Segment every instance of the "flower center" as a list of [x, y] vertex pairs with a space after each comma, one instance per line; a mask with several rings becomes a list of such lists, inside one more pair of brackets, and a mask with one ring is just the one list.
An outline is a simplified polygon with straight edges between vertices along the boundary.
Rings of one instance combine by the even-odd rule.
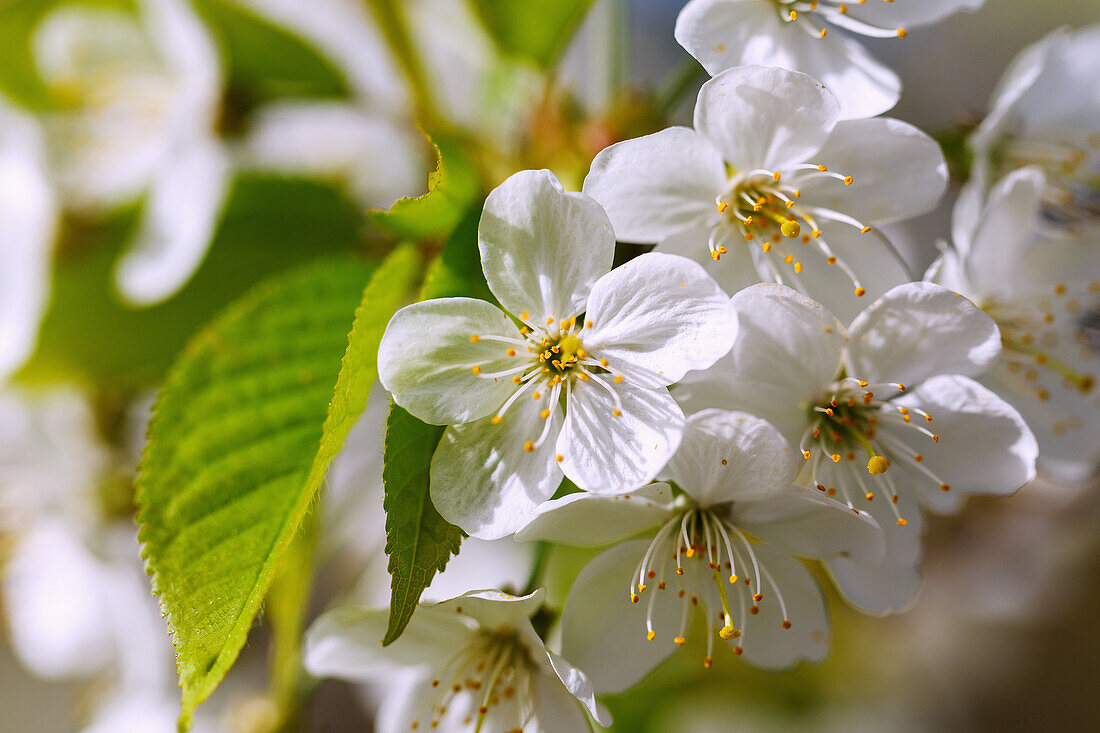
[[1072, 229], [1090, 227], [1100, 222], [1100, 132], [1088, 136], [1084, 145], [1079, 145], [1050, 140], [1031, 139], [1009, 135], [991, 151], [990, 161], [995, 181], [1018, 169], [1029, 166], [1038, 166], [1045, 172], [1047, 185], [1042, 197], [1042, 210], [1045, 217], [1051, 224]]
[[[672, 640], [678, 646], [684, 646], [693, 609], [701, 605], [707, 625], [707, 651], [703, 666], [711, 667], [715, 635], [715, 618], [721, 624], [716, 635], [723, 641], [731, 642], [743, 637], [746, 617], [758, 614], [766, 592], [774, 595], [781, 612], [781, 627], [788, 630], [791, 626], [782, 594], [767, 569], [759, 560], [749, 539], [719, 511], [685, 504], [684, 510], [663, 525], [648, 547], [636, 571], [629, 579], [629, 599], [636, 605], [646, 598], [646, 639], [651, 642], [657, 639], [657, 631], [654, 625], [654, 605], [659, 593], [676, 593], [682, 608], [679, 628]], [[744, 649], [736, 643], [731, 650], [740, 656]]]
[[872, 229], [860, 221], [841, 212], [800, 202], [802, 184], [818, 178], [830, 178], [850, 186], [853, 182], [852, 177], [829, 171], [824, 165], [802, 164], [785, 173], [760, 169], [745, 174], [733, 173], [726, 193], [715, 199], [720, 218], [712, 228], [708, 246], [713, 260], [718, 261], [738, 239], [747, 242], [757, 273], [761, 280], [789, 284], [802, 291], [799, 276], [803, 269], [802, 260], [807, 252], [814, 252], [822, 258], [827, 266], [838, 266], [852, 283], [855, 294], [861, 297], [866, 292], [850, 266], [831, 249], [820, 227], [820, 221], [832, 221], [852, 227], [865, 234]]
[[[1050, 401], [1053, 389], [1068, 389], [1083, 395], [1091, 393], [1096, 385], [1095, 375], [1081, 370], [1069, 362], [1075, 357], [1096, 366], [1098, 352], [1090, 340], [1088, 314], [1096, 312], [1097, 307], [1083, 304], [1100, 294], [1100, 281], [1074, 286], [1056, 285], [1052, 293], [1015, 299], [1012, 303], [989, 301], [980, 306], [997, 323], [1002, 335], [1002, 355], [996, 366], [995, 376], [1013, 391], [1045, 403]], [[1046, 427], [1057, 436], [1081, 427], [1081, 418], [1047, 404]], [[1100, 408], [1100, 397], [1091, 401], [1094, 407]]]
[[[849, 4], [861, 4], [867, 0], [852, 0], [845, 2], [838, 0], [773, 0], [781, 19], [788, 23], [801, 26], [804, 30], [823, 39], [827, 36], [827, 29], [819, 23], [823, 20], [864, 36], [879, 38], [907, 37], [908, 33], [905, 28], [892, 28], [874, 25], [851, 17], [848, 13]], [[818, 18], [818, 23], [811, 19], [815, 16]], [[889, 3], [894, 0], [884, 0]]]
[[[576, 317], [557, 321], [552, 318], [539, 325], [534, 325], [527, 310], [519, 315], [525, 325], [520, 328], [519, 337], [470, 334], [470, 342], [490, 341], [500, 343], [507, 358], [516, 360], [516, 365], [503, 370], [487, 372], [479, 364], [472, 367], [473, 373], [484, 380], [508, 378], [518, 387], [490, 419], [494, 425], [502, 423], [508, 410], [526, 395], [540, 405], [540, 415], [545, 423], [540, 433], [523, 441], [524, 450], [531, 453], [548, 439], [554, 410], [563, 400], [567, 404], [576, 382], [591, 383], [608, 392], [613, 402], [612, 417], [622, 417], [622, 401], [613, 385], [622, 383], [625, 379], [603, 358], [597, 358], [584, 348], [583, 333], [594, 325], [590, 320], [580, 324]], [[565, 457], [558, 455], [557, 460], [562, 461]]]
[[[471, 644], [447, 661], [431, 684], [438, 692], [430, 708], [430, 719], [425, 727], [430, 730], [438, 729], [445, 720], [445, 730], [481, 730], [488, 715], [493, 712], [496, 724], [492, 729], [521, 731], [533, 715], [530, 675], [534, 665], [526, 649], [514, 631], [480, 632]], [[426, 721], [412, 720], [409, 730], [420, 730]], [[515, 721], [515, 728], [505, 728], [509, 721]]]
[[[870, 503], [879, 492], [886, 495], [898, 525], [903, 526], [908, 522], [896, 510], [899, 497], [889, 469], [894, 462], [901, 462], [935, 483], [944, 492], [952, 487], [922, 463], [925, 457], [880, 427], [883, 423], [900, 425], [918, 432], [938, 445], [940, 436], [925, 427], [934, 420], [931, 414], [917, 407], [908, 407], [877, 398], [873, 390], [889, 390], [899, 394], [907, 388], [901, 383], [870, 384], [862, 380], [841, 376], [829, 391], [829, 397], [819, 403], [806, 406], [810, 422], [800, 441], [799, 448], [807, 464], [809, 477], [816, 488], [830, 496], [836, 496], [839, 487], [841, 498], [856, 512], [850, 486], [857, 485], [864, 500]], [[857, 466], [857, 458], [866, 457], [866, 471]]]

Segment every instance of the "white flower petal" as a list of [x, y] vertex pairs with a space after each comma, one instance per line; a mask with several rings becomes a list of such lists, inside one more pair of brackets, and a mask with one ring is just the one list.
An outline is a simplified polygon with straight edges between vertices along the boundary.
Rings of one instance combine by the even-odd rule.
[[[768, 669], [781, 669], [790, 667], [802, 661], [816, 662], [824, 659], [829, 649], [829, 619], [824, 596], [815, 579], [799, 561], [768, 545], [753, 547], [759, 562], [777, 586], [786, 609], [784, 615], [775, 589], [765, 582], [761, 590], [764, 597], [758, 604], [759, 614], [747, 616], [740, 644], [744, 650], [744, 658], [754, 665]], [[785, 620], [791, 621], [791, 628], [785, 630], [780, 623]]]
[[[956, 243], [965, 255], [964, 265], [967, 283], [974, 298], [1012, 300], [1034, 288], [1039, 274], [1027, 260], [1028, 249], [1039, 239], [1038, 232], [1041, 222], [1041, 199], [1047, 181], [1038, 167], [1029, 167], [1014, 171], [999, 182], [990, 193], [988, 201], [964, 242]], [[1057, 252], [1058, 246], [1043, 246], [1040, 254], [1045, 257]]]
[[305, 635], [303, 664], [309, 672], [318, 677], [335, 677], [357, 681], [367, 681], [381, 674], [408, 667], [439, 667], [468, 644], [476, 633], [469, 620], [451, 610], [446, 611], [423, 605], [416, 612], [399, 639], [385, 648], [381, 643], [387, 628], [389, 613], [387, 608], [373, 609], [341, 607], [326, 612], [313, 622]]
[[517, 357], [507, 357], [504, 344], [487, 339], [473, 342], [470, 337], [496, 336], [519, 339], [518, 329], [500, 309], [484, 301], [467, 298], [443, 298], [416, 303], [397, 311], [388, 325], [379, 347], [378, 366], [380, 382], [393, 394], [395, 402], [419, 419], [432, 424], [457, 424], [479, 419], [498, 409], [516, 388], [509, 377], [489, 378], [474, 373], [474, 366], [487, 375], [515, 367]]
[[922, 577], [919, 566], [922, 553], [921, 534], [923, 518], [914, 498], [906, 491], [899, 495], [898, 511], [908, 524], [899, 526], [888, 504], [882, 501], [870, 502], [867, 507], [882, 529], [886, 544], [886, 554], [879, 563], [868, 563], [842, 557], [827, 559], [825, 563], [838, 588], [850, 603], [868, 613], [881, 614], [906, 610], [913, 604], [922, 584]]
[[46, 307], [50, 289], [50, 269], [58, 206], [47, 176], [40, 132], [32, 120], [9, 109], [0, 101], [0, 384], [29, 357], [35, 348], [40, 321]]
[[119, 262], [115, 273], [116, 283], [123, 296], [135, 304], [150, 305], [169, 297], [187, 282], [199, 267], [213, 238], [228, 185], [229, 163], [225, 150], [212, 137], [181, 142], [159, 169], [151, 184], [135, 240]]
[[879, 2], [855, 3], [848, 6], [850, 15], [864, 22], [884, 28], [911, 28], [936, 22], [952, 14], [963, 11], [974, 12], [981, 8], [985, 0], [896, 0], [887, 4]]
[[[612, 721], [610, 716], [597, 702], [592, 684], [585, 673], [562, 657], [546, 649], [549, 661], [557, 678], [569, 693], [583, 704], [600, 724], [606, 726], [610, 725]], [[570, 730], [566, 726], [561, 726], [561, 730]]]
[[836, 257], [850, 268], [865, 294], [857, 297], [853, 280], [837, 264], [829, 265], [822, 254], [801, 257], [803, 269], [798, 276], [799, 288], [828, 309], [843, 323], [849, 323], [866, 307], [893, 287], [913, 279], [904, 262], [893, 246], [876, 227], [865, 234], [846, 224], [834, 222], [821, 222], [822, 235], [819, 239]]
[[619, 241], [655, 243], [683, 230], [717, 218], [715, 198], [726, 188], [727, 175], [722, 154], [703, 136], [686, 127], [672, 127], [650, 135], [617, 143], [598, 153], [584, 182], [583, 191], [604, 206]]
[[728, 69], [747, 63], [771, 64], [745, 60], [745, 54], [755, 44], [765, 45], [760, 38], [771, 38], [785, 30], [775, 8], [756, 0], [692, 0], [683, 7], [677, 18], [674, 34], [677, 42], [697, 60], [712, 77]]
[[833, 556], [854, 557], [863, 562], [876, 562], [882, 559], [885, 549], [883, 533], [876, 522], [866, 513], [855, 513], [845, 505], [825, 497], [819, 490], [795, 485], [791, 485], [769, 497], [734, 504], [730, 518], [734, 524], [747, 530], [767, 543], [778, 545], [798, 555], [810, 558], [821, 558]]
[[801, 187], [800, 205], [822, 206], [854, 217], [869, 225], [879, 225], [922, 214], [934, 208], [942, 196], [947, 184], [947, 167], [940, 147], [932, 138], [914, 126], [896, 119], [874, 118], [839, 122], [812, 162], [824, 165], [832, 172], [853, 178], [851, 186], [832, 178], [820, 178], [809, 181]]
[[[535, 517], [539, 505], [550, 499], [560, 482], [562, 473], [556, 469], [554, 440], [562, 425], [561, 408], [550, 406], [549, 426], [539, 415], [543, 404], [522, 396], [506, 413], [501, 423], [494, 425], [491, 417], [447, 428], [433, 457], [431, 467], [431, 495], [436, 508], [443, 517], [473, 536], [483, 539], [497, 539], [515, 533]], [[543, 443], [529, 451], [524, 447], [527, 442], [535, 443], [545, 427], [549, 432]]]
[[16, 542], [3, 570], [3, 602], [12, 648], [22, 663], [37, 676], [48, 679], [83, 676], [96, 672], [111, 662], [115, 651], [109, 603], [108, 571], [81, 543], [74, 527], [57, 519], [49, 518], [23, 529], [24, 533]]
[[821, 305], [781, 285], [761, 284], [740, 291], [731, 301], [739, 315], [740, 331], [731, 353], [706, 372], [689, 376], [676, 390], [676, 397], [690, 413], [711, 407], [744, 411], [767, 420], [780, 431], [791, 445], [797, 446], [808, 419], [800, 403], [814, 403], [821, 399], [837, 374], [845, 341], [844, 329], [836, 319]]
[[849, 376], [872, 382], [898, 382], [911, 387], [936, 374], [978, 375], [987, 369], [1001, 352], [1001, 335], [994, 321], [967, 299], [932, 283], [914, 282], [896, 286], [876, 301], [853, 321], [848, 331], [850, 341], [848, 353]]
[[491, 630], [508, 627], [529, 627], [529, 619], [544, 602], [544, 593], [541, 588], [529, 594], [517, 596], [496, 590], [472, 590], [454, 598], [426, 607], [440, 613], [459, 613], [475, 620], [482, 629]]
[[564, 192], [559, 181], [550, 171], [522, 171], [511, 176], [488, 195], [479, 226], [478, 235], [482, 264], [489, 287], [504, 308], [514, 314], [529, 311], [532, 322], [542, 323], [547, 319], [563, 319], [582, 313], [590, 289], [597, 279], [611, 269], [614, 253], [615, 236], [606, 214], [594, 200], [584, 194]]
[[684, 420], [683, 413], [665, 389], [642, 389], [627, 383], [613, 384], [608, 381], [609, 390], [594, 382], [602, 377], [591, 376], [588, 381], [575, 383], [566, 407], [565, 424], [558, 438], [556, 453], [563, 457], [559, 465], [567, 477], [583, 490], [604, 494], [628, 493], [653, 480], [665, 466], [680, 444]]
[[581, 546], [596, 546], [619, 541], [644, 530], [655, 527], [669, 516], [673, 496], [668, 484], [659, 483], [646, 486], [634, 493], [614, 496], [602, 496], [584, 492], [571, 494], [545, 503], [539, 508], [537, 517], [516, 535], [516, 539], [524, 542], [538, 540]]
[[607, 359], [612, 373], [624, 373], [628, 382], [654, 388], [678, 382], [688, 371], [706, 369], [729, 351], [736, 337], [736, 316], [726, 295], [700, 265], [683, 257], [648, 252], [628, 262], [600, 278], [592, 289], [587, 305], [586, 320], [595, 324], [582, 333], [585, 349], [595, 358]]
[[[637, 540], [617, 545], [597, 556], [584, 567], [571, 588], [562, 613], [562, 654], [585, 671], [598, 693], [615, 693], [624, 691], [645, 677], [677, 648], [669, 637], [650, 642], [646, 642], [645, 607], [630, 603], [628, 588], [639, 561], [649, 545], [649, 540]], [[679, 627], [681, 609], [674, 592], [658, 595], [654, 605], [654, 628], [675, 629]]]
[[770, 423], [749, 414], [709, 408], [693, 415], [686, 422], [681, 446], [668, 465], [668, 473], [687, 494], [703, 507], [730, 502], [738, 502], [767, 497], [788, 488], [802, 459], [792, 451], [783, 437]]
[[534, 720], [540, 733], [585, 733], [591, 729], [579, 705], [578, 701], [554, 674], [540, 671], [531, 673], [532, 688], [530, 701], [534, 709]]
[[330, 178], [346, 183], [362, 206], [368, 208], [387, 208], [398, 198], [422, 194], [428, 165], [423, 137], [410, 128], [346, 103], [285, 101], [265, 105], [252, 115], [250, 128], [242, 145], [244, 164], [263, 170]]
[[880, 423], [882, 430], [923, 455], [922, 465], [932, 471], [951, 487], [948, 492], [917, 473], [913, 473], [922, 504], [940, 512], [955, 511], [966, 496], [974, 494], [1011, 495], [1034, 478], [1038, 447], [1034, 435], [1014, 408], [985, 387], [966, 377], [950, 375], [933, 377], [892, 403], [921, 408], [933, 416], [933, 421], [926, 426], [940, 437], [933, 445], [926, 436], [904, 425]]
[[752, 260], [748, 245], [741, 240], [741, 234], [733, 231], [732, 227], [724, 227], [725, 237], [724, 241], [731, 243], [735, 246], [724, 245], [730, 250], [717, 261], [713, 259], [707, 246], [714, 227], [704, 226], [686, 230], [662, 240], [652, 252], [686, 257], [700, 264], [727, 294], [731, 295], [760, 281]]
[[715, 144], [729, 163], [746, 173], [754, 169], [783, 170], [804, 162], [818, 152], [829, 136], [837, 122], [837, 103], [817, 80], [802, 73], [758, 66], [743, 66], [720, 73], [702, 86], [695, 111], [694, 129]]

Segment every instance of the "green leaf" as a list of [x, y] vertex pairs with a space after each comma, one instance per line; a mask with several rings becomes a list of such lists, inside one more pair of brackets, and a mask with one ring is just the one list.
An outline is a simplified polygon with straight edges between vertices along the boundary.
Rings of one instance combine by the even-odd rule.
[[327, 467], [365, 405], [367, 393], [376, 376], [376, 346], [391, 315], [407, 298], [419, 268], [415, 250], [408, 246], [395, 251], [371, 277], [370, 267], [352, 259], [326, 260], [265, 283], [241, 299], [193, 339], [170, 372], [155, 409], [138, 482], [140, 541], [174, 641], [183, 694], [180, 728], [187, 729], [194, 709], [210, 695], [235, 661], [264, 596], [321, 483]]
[[481, 210], [480, 206], [470, 209], [454, 230], [444, 247], [429, 266], [420, 295], [421, 300], [449, 297], [473, 297], [496, 302], [487, 285], [481, 266], [477, 237], [477, 231]]
[[385, 462], [383, 473], [387, 542], [385, 550], [389, 557], [388, 569], [392, 578], [389, 623], [382, 645], [387, 645], [399, 638], [415, 611], [421, 595], [437, 572], [443, 571], [452, 554], [458, 554], [463, 532], [440, 517], [430, 498], [430, 462], [446, 427], [425, 424], [394, 403], [388, 417], [385, 444]]
[[399, 238], [414, 240], [445, 239], [461, 221], [479, 192], [479, 176], [475, 167], [458, 145], [443, 137], [435, 139], [425, 133], [436, 154], [437, 168], [428, 175], [428, 192], [418, 197], [408, 197], [398, 200], [386, 211], [377, 210], [367, 213], [370, 221]]
[[542, 69], [549, 69], [555, 64], [592, 4], [594, 0], [525, 0], [521, 3], [514, 0], [473, 0], [473, 6], [485, 26], [496, 41], [501, 50], [508, 54], [529, 59]]

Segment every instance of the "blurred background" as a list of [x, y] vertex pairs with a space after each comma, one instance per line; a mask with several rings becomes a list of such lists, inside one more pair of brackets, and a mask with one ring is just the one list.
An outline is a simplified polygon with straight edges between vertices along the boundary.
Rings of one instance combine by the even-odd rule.
[[[374, 226], [366, 211], [423, 191], [435, 158], [414, 120], [477, 142], [477, 152], [450, 172], [489, 187], [519, 168], [549, 167], [576, 190], [594, 153], [614, 141], [689, 120], [695, 92], [676, 94], [684, 79], [696, 88], [703, 78], [671, 35], [682, 1], [599, 0], [549, 78], [498, 53], [463, 0], [408, 0], [413, 36], [423, 47], [424, 81], [435, 91], [431, 110], [390, 51], [366, 0], [4, 0], [0, 13], [0, 307], [24, 312], [37, 335], [0, 322], [0, 599], [0, 731], [171, 731], [179, 707], [170, 647], [138, 555], [130, 489], [151, 400], [159, 381], [192, 332], [265, 277], [328, 254], [353, 251], [370, 259], [386, 251], [395, 236]], [[693, 651], [679, 655], [638, 689], [608, 701], [621, 731], [792, 731], [1096, 730], [1100, 648], [1100, 486], [1088, 480], [1069, 485], [1040, 480], [1010, 499], [971, 501], [960, 515], [928, 522], [924, 591], [909, 613], [882, 619], [858, 615], [833, 596], [834, 648], [826, 662], [779, 674], [758, 672], [725, 656], [706, 672]], [[981, 119], [996, 82], [1015, 53], [1057, 27], [1100, 23], [1097, 0], [987, 0], [985, 9], [915, 31], [905, 40], [867, 40], [866, 45], [904, 80], [901, 101], [891, 113], [945, 139]], [[383, 401], [365, 414], [329, 480], [326, 557], [315, 603], [318, 610], [337, 595], [383, 604], [386, 597], [378, 465]], [[255, 732], [270, 730], [266, 633], [258, 626], [235, 669], [201, 712], [195, 730]], [[431, 590], [438, 599], [473, 586], [523, 584], [530, 562], [525, 549], [506, 543], [465, 550]], [[302, 716], [306, 731], [370, 731], [372, 702], [385, 692], [325, 681]], [[888, 232], [917, 274], [935, 258], [937, 239], [948, 238], [955, 186], [937, 210]], [[551, 596], [561, 593], [589, 555], [563, 548], [552, 559]]]

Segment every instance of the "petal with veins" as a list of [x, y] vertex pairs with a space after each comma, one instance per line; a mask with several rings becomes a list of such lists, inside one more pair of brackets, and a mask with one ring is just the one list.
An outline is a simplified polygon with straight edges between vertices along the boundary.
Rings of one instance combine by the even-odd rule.
[[606, 214], [594, 200], [584, 194], [564, 192], [558, 179], [548, 170], [517, 172], [491, 192], [486, 200], [478, 231], [482, 265], [489, 287], [504, 308], [515, 315], [527, 310], [536, 323], [579, 315], [584, 309], [589, 292], [597, 279], [612, 268], [615, 237]]
[[672, 510], [672, 491], [667, 484], [658, 483], [648, 485], [630, 494], [611, 496], [602, 496], [584, 492], [576, 493], [547, 502], [540, 507], [536, 518], [516, 535], [516, 539], [526, 541], [540, 540], [579, 546], [596, 546], [619, 541], [644, 530], [656, 527], [669, 517]]
[[650, 135], [613, 144], [596, 155], [582, 189], [605, 208], [620, 242], [655, 243], [716, 216], [715, 199], [726, 187], [727, 175], [722, 154], [703, 136], [686, 127], [672, 127]]
[[[433, 457], [431, 467], [431, 494], [434, 505], [442, 516], [471, 535], [483, 539], [497, 539], [514, 533], [533, 519], [540, 505], [550, 499], [560, 482], [561, 475], [556, 467], [554, 439], [561, 429], [561, 409], [553, 405], [547, 419], [539, 417], [542, 404], [521, 396], [520, 402], [509, 409], [499, 424], [494, 425], [491, 417], [464, 424], [448, 427]], [[545, 430], [546, 437], [538, 446], [539, 437]]]
[[[515, 359], [508, 357], [503, 344], [483, 337], [519, 338], [518, 329], [501, 310], [484, 301], [467, 298], [446, 298], [426, 301], [402, 308], [391, 319], [379, 347], [378, 364], [380, 381], [393, 395], [396, 402], [420, 420], [433, 424], [457, 424], [479, 419], [498, 409], [517, 388], [509, 377], [489, 378], [477, 373], [492, 374], [515, 366]], [[475, 344], [471, 336], [480, 338]]]
[[594, 324], [584, 330], [584, 347], [596, 357], [607, 358], [612, 373], [623, 372], [629, 382], [652, 388], [662, 387], [680, 380], [688, 371], [706, 369], [730, 350], [736, 336], [736, 317], [727, 297], [700, 265], [683, 257], [648, 252], [628, 262], [600, 278], [593, 288], [587, 304], [586, 320]]
[[1001, 334], [995, 322], [975, 305], [960, 295], [932, 283], [914, 282], [897, 286], [877, 300], [854, 320], [849, 329], [848, 365], [850, 376], [871, 382], [899, 382], [910, 387], [938, 374], [959, 374], [969, 376], [981, 374], [994, 362], [1001, 352]]

